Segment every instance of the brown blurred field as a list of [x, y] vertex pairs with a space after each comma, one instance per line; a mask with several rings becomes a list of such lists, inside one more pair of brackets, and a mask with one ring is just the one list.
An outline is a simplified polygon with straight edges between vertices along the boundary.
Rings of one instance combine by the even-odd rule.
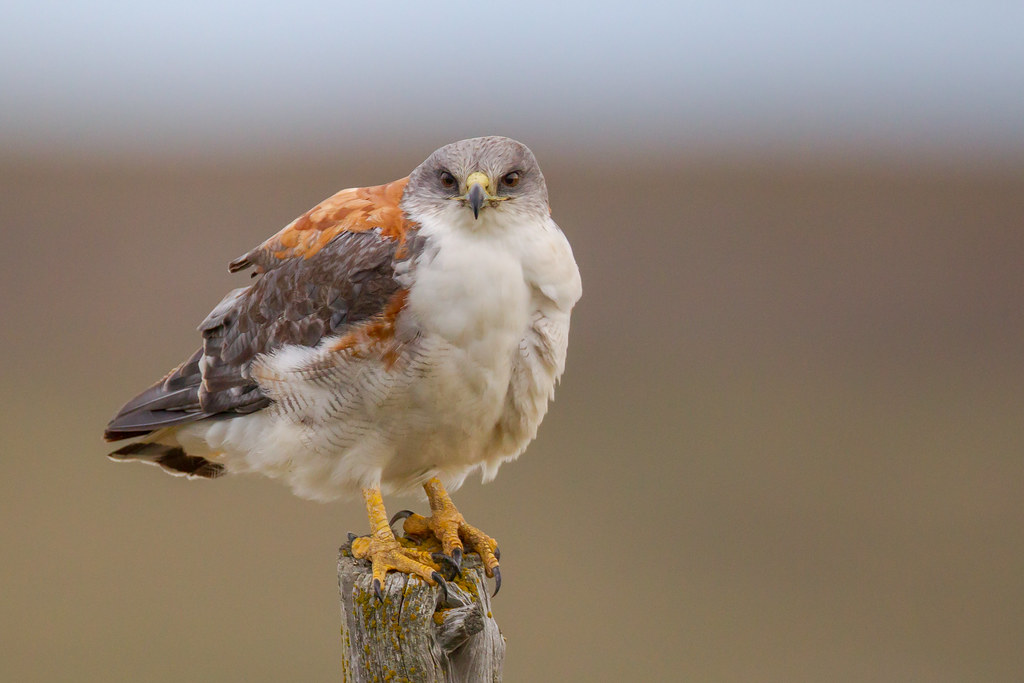
[[[455, 498], [468, 517], [501, 540], [505, 583], [495, 611], [508, 641], [507, 681], [1011, 681], [1024, 672], [1024, 405], [1024, 166], [845, 164], [769, 158], [729, 162], [560, 159], [535, 148], [548, 177], [555, 216], [571, 239], [584, 276], [584, 297], [576, 312], [567, 375], [536, 444], [487, 487], [472, 480]], [[268, 159], [231, 165], [1, 163], [2, 394], [0, 414], [4, 475], [0, 485], [0, 679], [14, 681], [328, 681], [340, 677], [334, 554], [346, 533], [366, 526], [360, 503], [321, 505], [299, 500], [278, 484], [253, 478], [189, 483], [139, 465], [115, 465], [103, 458], [102, 427], [120, 404], [185, 357], [197, 343], [196, 325], [228, 289], [245, 283], [225, 265], [318, 200], [344, 186], [383, 182], [405, 174], [431, 150], [425, 147], [400, 158], [318, 165]], [[392, 498], [392, 510], [421, 502]]]

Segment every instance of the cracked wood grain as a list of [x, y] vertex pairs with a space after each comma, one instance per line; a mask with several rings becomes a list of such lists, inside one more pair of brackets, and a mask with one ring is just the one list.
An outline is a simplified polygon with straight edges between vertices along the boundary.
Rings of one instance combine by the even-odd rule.
[[440, 588], [428, 585], [418, 577], [395, 572], [389, 573], [382, 591], [384, 599], [381, 603], [374, 596], [369, 562], [352, 557], [347, 546], [339, 553], [338, 572], [342, 614], [343, 680], [352, 683], [369, 683], [373, 681], [407, 681], [417, 683], [500, 682], [506, 643], [493, 617], [482, 565], [476, 553], [464, 557], [461, 576], [448, 584], [448, 598], [446, 602]]

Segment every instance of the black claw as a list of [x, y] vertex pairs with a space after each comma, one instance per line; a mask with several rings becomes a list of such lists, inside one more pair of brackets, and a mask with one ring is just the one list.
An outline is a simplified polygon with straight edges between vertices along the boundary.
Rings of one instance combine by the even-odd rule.
[[437, 584], [441, 586], [443, 593], [443, 603], [448, 603], [448, 590], [447, 583], [442, 575], [435, 570], [431, 575], [431, 577]]
[[359, 537], [355, 534], [351, 532], [349, 532], [347, 537], [350, 545], [354, 540], [358, 538]]
[[452, 580], [458, 576], [460, 572], [460, 567], [448, 556], [439, 552], [431, 553], [431, 557], [435, 563], [441, 565], [444, 577], [449, 580]]
[[500, 550], [501, 549], [496, 546], [493, 552], [495, 559], [499, 560], [500, 562], [501, 554]]
[[463, 549], [458, 547], [457, 547], [452, 550], [451, 558], [456, 566], [457, 568], [461, 569], [461, 564], [463, 556]]
[[492, 569], [495, 582], [495, 589], [491, 597], [495, 597], [498, 593], [501, 587], [501, 577], [500, 568], [496, 566]]
[[396, 521], [407, 518], [415, 514], [413, 511], [405, 509], [407, 510], [402, 510], [394, 514], [389, 523], [389, 526], [393, 526], [396, 522]]
[[375, 578], [373, 581], [373, 587], [375, 595], [378, 601], [383, 605], [383, 597], [381, 588], [381, 584], [380, 580]]

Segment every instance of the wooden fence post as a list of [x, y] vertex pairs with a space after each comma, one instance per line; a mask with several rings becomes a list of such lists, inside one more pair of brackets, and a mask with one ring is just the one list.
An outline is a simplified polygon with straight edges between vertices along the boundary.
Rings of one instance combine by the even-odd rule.
[[470, 683], [500, 681], [505, 649], [505, 641], [491, 612], [491, 605], [481, 561], [474, 552], [463, 557], [461, 576], [448, 583], [448, 597], [446, 602], [441, 587], [432, 587], [418, 577], [390, 571], [383, 589], [383, 603], [377, 600], [372, 589], [370, 562], [353, 558], [347, 545], [339, 553], [338, 572], [342, 614], [343, 680], [347, 683], [378, 683], [406, 681], [417, 683]]

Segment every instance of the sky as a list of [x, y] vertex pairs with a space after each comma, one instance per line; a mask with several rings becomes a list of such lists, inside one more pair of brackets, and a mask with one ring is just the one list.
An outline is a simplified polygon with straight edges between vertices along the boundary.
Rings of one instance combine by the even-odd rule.
[[0, 30], [0, 153], [220, 155], [249, 151], [326, 150], [347, 146], [398, 146], [424, 136], [441, 140], [502, 132], [554, 144], [605, 149], [676, 150], [689, 147], [888, 148], [1008, 155], [1024, 153], [1024, 2], [740, 2], [500, 3], [458, 4], [299, 2], [275, 5], [246, 2], [139, 3], [110, 0], [89, 3], [41, 2], [7, 4]]

